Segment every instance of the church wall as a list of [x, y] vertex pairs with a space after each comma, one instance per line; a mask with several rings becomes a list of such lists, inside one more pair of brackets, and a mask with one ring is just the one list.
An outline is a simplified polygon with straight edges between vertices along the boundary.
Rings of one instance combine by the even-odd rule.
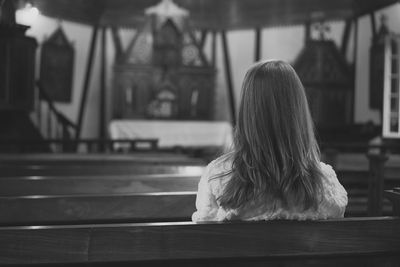
[[[75, 51], [72, 96], [71, 103], [56, 103], [56, 107], [73, 122], [77, 122], [84, 81], [89, 53], [89, 47], [93, 30], [92, 27], [72, 22], [63, 21], [62, 26], [69, 40], [73, 42]], [[100, 77], [100, 43], [101, 35], [99, 30], [97, 37], [97, 42], [93, 65], [87, 102], [81, 135], [82, 138], [94, 138], [98, 137], [98, 124]], [[40, 45], [47, 37], [51, 35], [58, 26], [58, 21], [54, 19], [39, 15], [26, 33], [29, 36], [35, 37], [39, 44], [37, 54], [37, 65], [36, 70], [38, 79], [39, 73]], [[111, 88], [112, 68], [114, 57], [114, 49], [110, 33], [107, 31], [107, 89]], [[108, 104], [112, 104], [109, 96], [107, 99]], [[130, 37], [128, 32], [121, 36], [125, 36]], [[123, 44], [125, 44], [127, 38], [123, 38]], [[43, 111], [46, 111], [46, 107], [43, 106]], [[110, 91], [106, 93], [110, 96]]]
[[[366, 16], [359, 19], [357, 64], [354, 114], [355, 122], [360, 123], [371, 120], [376, 123], [380, 122], [379, 113], [369, 109], [368, 103], [369, 65], [369, 51], [371, 40], [370, 18]], [[72, 101], [68, 104], [57, 104], [58, 108], [73, 121], [77, 121], [79, 107], [89, 50], [89, 45], [92, 32], [92, 28], [81, 24], [66, 22], [61, 23], [69, 39], [75, 43], [75, 63]], [[266, 28], [262, 30], [262, 59], [275, 58], [283, 59], [293, 63], [304, 44], [304, 26], [290, 26], [286, 27]], [[227, 32], [228, 43], [231, 60], [232, 73], [236, 102], [239, 103], [241, 84], [247, 68], [254, 62], [254, 30], [236, 30]], [[100, 33], [99, 31], [97, 47], [84, 121], [85, 125], [82, 130], [82, 137], [97, 137], [98, 129], [99, 92], [100, 80]], [[230, 120], [230, 115], [225, 76], [224, 61], [220, 34], [217, 38], [217, 56], [216, 60], [217, 74], [216, 83], [215, 120]], [[45, 36], [49, 36], [57, 27], [57, 20], [48, 18], [40, 15], [35, 21], [27, 34], [36, 38], [39, 43], [43, 42]], [[379, 16], [383, 13], [389, 17], [389, 28], [394, 32], [400, 33], [400, 3], [375, 13], [379, 25]], [[108, 108], [111, 108], [112, 72], [114, 57], [114, 48], [109, 30], [107, 36], [107, 56]], [[331, 31], [325, 35], [329, 38], [333, 39], [340, 47], [344, 22], [333, 22], [330, 25]], [[353, 62], [353, 28], [346, 56], [349, 62]], [[121, 30], [123, 42], [125, 47], [133, 34], [133, 30]], [[206, 56], [211, 60], [211, 35], [209, 35], [205, 46]], [[313, 36], [318, 33], [312, 32]]]
[[[369, 109], [369, 51], [372, 39], [370, 16], [364, 16], [359, 19], [357, 42], [358, 46], [356, 59], [357, 63], [355, 89], [354, 120], [357, 124], [371, 121], [379, 125], [380, 121], [379, 111]], [[262, 59], [282, 59], [292, 63], [300, 52], [304, 44], [304, 26], [289, 26], [263, 29], [262, 34]], [[241, 83], [244, 77], [247, 67], [252, 64], [254, 57], [254, 31], [250, 30], [232, 31], [228, 33], [229, 46], [232, 64], [232, 74], [236, 100], [239, 101]], [[390, 30], [396, 33], [400, 33], [400, 4], [396, 4], [379, 11], [375, 14], [378, 26], [380, 23], [380, 15], [384, 14], [388, 16], [388, 24]], [[344, 28], [344, 22], [338, 21], [329, 23], [331, 31], [326, 34], [327, 38], [334, 40], [340, 48], [342, 35]], [[223, 71], [224, 65], [223, 59], [220, 55], [217, 62], [220, 74], [218, 77], [218, 91], [225, 91], [217, 94], [218, 97], [224, 97], [227, 89]], [[217, 108], [216, 118], [220, 118], [229, 119], [229, 113], [227, 101], [217, 99], [217, 103], [225, 104]], [[352, 26], [348, 48], [346, 56], [347, 61], [353, 64], [354, 60], [354, 29]], [[316, 38], [318, 33], [312, 30], [312, 37]], [[220, 39], [217, 45], [221, 46]], [[223, 53], [220, 49], [218, 52]]]

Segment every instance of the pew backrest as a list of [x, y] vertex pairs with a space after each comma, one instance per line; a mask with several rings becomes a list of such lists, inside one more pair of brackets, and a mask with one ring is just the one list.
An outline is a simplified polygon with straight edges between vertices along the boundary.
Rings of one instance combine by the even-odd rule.
[[195, 209], [196, 192], [161, 192], [159, 193], [110, 194], [100, 195], [75, 195], [41, 196], [0, 197], [0, 225], [34, 225], [43, 224], [47, 225], [62, 224], [78, 224], [128, 222], [154, 222], [177, 221], [190, 221], [191, 216]]
[[376, 262], [389, 266], [400, 259], [400, 217], [376, 217], [374, 218], [352, 218], [337, 220], [315, 221], [281, 221], [196, 224], [190, 223], [170, 223], [91, 225], [28, 227], [0, 227], [0, 264], [18, 264], [75, 263], [77, 267], [80, 264], [113, 263], [112, 266], [120, 262], [133, 264], [137, 263], [141, 266], [164, 266], [170, 262], [175, 266], [201, 266], [205, 262], [227, 266], [260, 266], [267, 263], [281, 262], [292, 263], [313, 263], [315, 267], [327, 261], [341, 262], [343, 266], [364, 266], [356, 264]]
[[[0, 178], [0, 197], [34, 196], [38, 196], [75, 195], [112, 194], [146, 193], [167, 192], [197, 191], [198, 184], [200, 177], [200, 169], [194, 169], [194, 176], [188, 173], [184, 174], [141, 174], [119, 175], [112, 175], [108, 176], [104, 175], [97, 176], [93, 175], [83, 176], [37, 176], [15, 177], [4, 177]], [[181, 170], [187, 172], [190, 170]]]

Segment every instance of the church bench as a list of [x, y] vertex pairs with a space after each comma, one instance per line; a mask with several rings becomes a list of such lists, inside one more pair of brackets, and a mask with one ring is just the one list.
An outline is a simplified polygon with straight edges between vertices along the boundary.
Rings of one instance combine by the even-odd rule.
[[130, 174], [135, 173], [140, 174], [163, 173], [183, 173], [187, 169], [191, 170], [195, 168], [202, 170], [206, 164], [202, 160], [190, 158], [168, 153], [164, 154], [149, 154], [125, 155], [91, 155], [69, 154], [65, 156], [56, 154], [45, 155], [41, 154], [25, 155], [0, 155], [0, 177], [19, 176], [46, 176], [69, 175], [99, 175]]
[[[315, 266], [399, 266], [400, 258], [400, 218], [398, 212], [395, 217], [372, 217], [314, 221], [286, 221], [211, 223], [195, 224], [188, 222], [162, 223], [76, 225], [10, 227], [0, 227], [0, 265], [61, 264], [71, 264], [71, 266], [135, 266]], [[393, 191], [390, 197], [399, 201], [399, 194]]]
[[4, 177], [0, 177], [0, 196], [4, 197], [42, 195], [62, 195], [115, 194], [138, 193], [170, 192], [191, 191], [196, 191], [202, 170], [201, 168], [193, 167], [190, 175], [190, 169], [180, 170], [184, 174], [141, 174], [119, 175], [107, 175], [69, 176], [38, 176]]
[[20, 166], [0, 165], [0, 179], [3, 177], [28, 176], [81, 176], [94, 175], [98, 176], [105, 175], [107, 176], [112, 175], [146, 174], [180, 174], [197, 172], [201, 174], [204, 168], [204, 164], [192, 164], [166, 163], [158, 162], [150, 163], [141, 163], [105, 165], [100, 163], [96, 165], [72, 165], [74, 164], [66, 165], [24, 165]]
[[0, 197], [0, 225], [32, 225], [43, 224], [47, 225], [54, 224], [78, 224], [120, 222], [144, 222], [189, 221], [195, 209], [196, 192], [161, 192], [157, 193], [109, 194], [67, 195], [47, 196], [41, 195]]
[[154, 152], [137, 152], [129, 154], [96, 154], [62, 153], [38, 153], [10, 154], [0, 154], [0, 163], [12, 165], [91, 165], [105, 164], [109, 165], [127, 163], [125, 164], [140, 163], [149, 163], [158, 162], [176, 164], [176, 163], [187, 164], [203, 163], [203, 161], [196, 158], [192, 158], [182, 154], [161, 152], [156, 153]]

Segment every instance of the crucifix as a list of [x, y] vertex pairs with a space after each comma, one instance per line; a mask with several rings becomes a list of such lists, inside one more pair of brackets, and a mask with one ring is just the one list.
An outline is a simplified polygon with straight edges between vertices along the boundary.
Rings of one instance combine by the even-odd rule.
[[321, 22], [315, 23], [313, 27], [315, 27], [313, 28], [319, 32], [319, 39], [321, 40], [325, 40], [325, 38], [326, 34], [330, 32], [330, 26], [326, 23], [322, 21]]

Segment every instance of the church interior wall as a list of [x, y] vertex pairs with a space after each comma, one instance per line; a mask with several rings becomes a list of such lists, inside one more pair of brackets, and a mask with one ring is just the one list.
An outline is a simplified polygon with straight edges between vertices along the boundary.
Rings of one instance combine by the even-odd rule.
[[[380, 123], [380, 116], [378, 112], [370, 109], [368, 105], [369, 63], [369, 50], [371, 43], [371, 28], [369, 15], [359, 18], [358, 35], [358, 41], [356, 71], [354, 117], [356, 123], [371, 121], [375, 123]], [[72, 99], [71, 103], [57, 103], [58, 109], [73, 121], [77, 119], [89, 52], [89, 45], [92, 32], [92, 27], [76, 23], [62, 21], [62, 26], [69, 40], [73, 41], [75, 49], [75, 63]], [[295, 26], [267, 28], [262, 29], [262, 45], [261, 58], [266, 59], [270, 58], [281, 59], [293, 62], [304, 46], [304, 25]], [[247, 68], [254, 62], [255, 30], [234, 30], [227, 33], [228, 43], [231, 60], [232, 73], [236, 104], [238, 104], [240, 95], [241, 84]], [[100, 78], [100, 32], [99, 32], [89, 91], [82, 132], [82, 138], [97, 137], [98, 129], [99, 96]], [[224, 61], [220, 34], [217, 38], [216, 65], [217, 71], [216, 86], [215, 113], [214, 120], [230, 120], [224, 65]], [[59, 21], [39, 15], [31, 26], [27, 34], [36, 38], [39, 44], [56, 29]], [[107, 107], [111, 108], [112, 73], [114, 58], [114, 49], [110, 31], [107, 31], [107, 49], [106, 53], [107, 59]], [[376, 13], [377, 24], [380, 25], [379, 18], [381, 14], [387, 15], [389, 29], [396, 33], [400, 33], [400, 4], [395, 4]], [[333, 39], [340, 48], [344, 22], [331, 22], [327, 37]], [[351, 64], [354, 59], [353, 48], [353, 26], [346, 57]], [[134, 30], [121, 30], [122, 42], [125, 48], [134, 32]], [[211, 35], [209, 35], [205, 47], [206, 56], [211, 60]], [[312, 32], [312, 36], [316, 36], [317, 32]]]

